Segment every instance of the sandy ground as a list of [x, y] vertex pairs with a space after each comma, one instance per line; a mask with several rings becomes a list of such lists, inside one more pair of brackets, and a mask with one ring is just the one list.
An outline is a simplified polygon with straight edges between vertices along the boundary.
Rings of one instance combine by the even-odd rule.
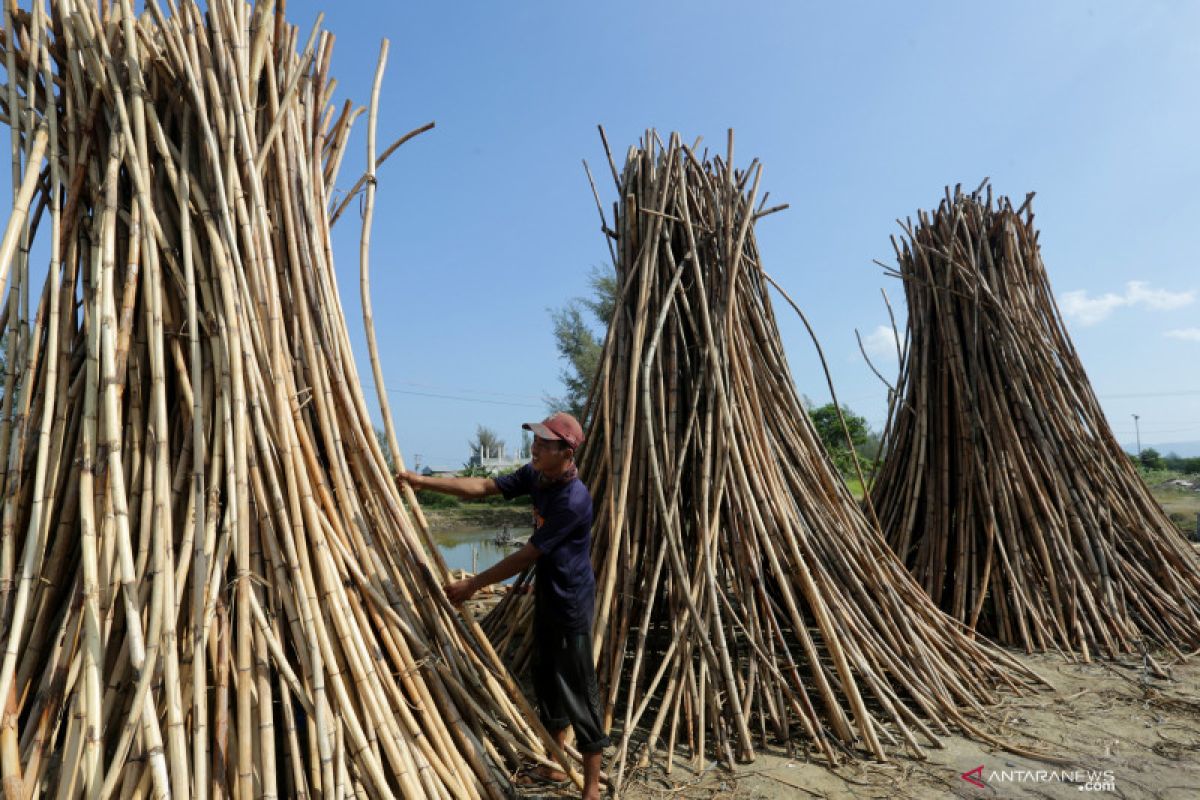
[[[698, 772], [686, 758], [667, 775], [659, 763], [633, 773], [622, 797], [638, 800], [667, 800], [677, 798], [917, 798], [1077, 798], [1085, 796], [1179, 800], [1200, 798], [1200, 653], [1184, 664], [1171, 666], [1171, 679], [1155, 679], [1146, 673], [1140, 659], [1076, 665], [1057, 655], [1016, 655], [1049, 682], [1053, 689], [1034, 696], [1007, 699], [995, 711], [1012, 741], [1066, 758], [1068, 767], [1021, 757], [956, 736], [943, 740], [944, 748], [927, 750], [927, 760], [901, 758], [889, 763], [851, 763], [831, 769], [822, 763], [775, 753], [760, 753], [754, 762], [728, 770], [709, 762]], [[579, 795], [565, 789], [524, 793], [527, 798], [559, 798]], [[981, 767], [973, 776], [985, 785], [977, 787], [962, 775]]]

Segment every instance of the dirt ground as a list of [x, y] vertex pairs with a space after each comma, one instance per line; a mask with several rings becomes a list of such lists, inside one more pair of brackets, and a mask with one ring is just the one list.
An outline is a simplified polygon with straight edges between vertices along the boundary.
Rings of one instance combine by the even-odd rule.
[[[1018, 756], [956, 736], [943, 740], [944, 748], [927, 750], [927, 761], [900, 758], [890, 763], [853, 763], [830, 769], [821, 762], [792, 759], [781, 753], [760, 753], [755, 761], [729, 771], [711, 762], [698, 771], [686, 759], [667, 774], [657, 764], [633, 773], [622, 796], [631, 800], [672, 800], [679, 798], [779, 799], [784, 798], [1077, 798], [1083, 796], [1179, 800], [1200, 798], [1200, 656], [1197, 652], [1186, 663], [1170, 666], [1171, 679], [1152, 678], [1139, 659], [1085, 664], [1068, 663], [1061, 655], [1015, 655], [1049, 682], [1053, 689], [1034, 696], [1007, 699], [995, 711], [1011, 741], [1066, 758], [1067, 767]], [[525, 794], [529, 798], [561, 798], [579, 795], [563, 789]], [[963, 773], [981, 784], [975, 786]]]

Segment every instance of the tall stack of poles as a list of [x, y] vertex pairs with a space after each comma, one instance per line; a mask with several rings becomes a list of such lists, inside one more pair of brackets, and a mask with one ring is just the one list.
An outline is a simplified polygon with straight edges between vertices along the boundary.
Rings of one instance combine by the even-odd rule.
[[[761, 166], [734, 169], [732, 133], [724, 158], [700, 153], [673, 134], [666, 144], [651, 130], [612, 173], [618, 194], [614, 223], [603, 222], [615, 262], [619, 293], [590, 402], [580, 470], [595, 499], [593, 561], [598, 578], [594, 639], [605, 719], [615, 727], [617, 748], [611, 773], [620, 787], [631, 769], [662, 753], [668, 769], [679, 751], [698, 761], [713, 756], [727, 763], [752, 759], [758, 749], [782, 746], [810, 749], [833, 764], [848, 756], [884, 759], [899, 749], [918, 755], [953, 729], [992, 743], [985, 707], [1003, 690], [1025, 692], [1038, 679], [996, 648], [966, 636], [959, 624], [936, 608], [865, 517], [819, 442], [786, 363], [755, 235], [755, 222], [772, 211], [760, 189]], [[499, 647], [515, 646], [518, 665], [529, 655], [517, 642], [528, 623], [528, 601], [515, 592], [484, 623]]]
[[[332, 37], [315, 29], [305, 42], [273, 3], [181, 2], [167, 18], [154, 1], [135, 19], [131, 2], [51, 1], [23, 11], [6, 2], [1, 43], [5, 69], [0, 108], [12, 132], [14, 206], [0, 245], [0, 291], [8, 291], [0, 322], [8, 357], [0, 419], [0, 699], [0, 761], [6, 797], [345, 797], [501, 798], [511, 791], [508, 775], [527, 761], [547, 762], [547, 735], [477, 626], [450, 607], [439, 587], [446, 574], [411, 495], [404, 501], [391, 478], [361, 391], [331, 256], [332, 193], [359, 108], [330, 106]], [[368, 301], [369, 214], [374, 188], [377, 76], [371, 108], [362, 284]], [[29, 256], [34, 242], [49, 255], [44, 281]], [[388, 417], [392, 456], [400, 459]]]
[[1200, 647], [1200, 561], [1154, 498], [1112, 434], [1055, 303], [1043, 262], [1029, 196], [1018, 208], [985, 184], [975, 191], [949, 190], [935, 212], [922, 212], [905, 226], [893, 274], [903, 280], [908, 306], [907, 336], [884, 437], [884, 459], [870, 496], [889, 542], [933, 600], [958, 620], [990, 638], [1029, 650], [1062, 649], [1085, 659], [1166, 648], [1177, 656]]

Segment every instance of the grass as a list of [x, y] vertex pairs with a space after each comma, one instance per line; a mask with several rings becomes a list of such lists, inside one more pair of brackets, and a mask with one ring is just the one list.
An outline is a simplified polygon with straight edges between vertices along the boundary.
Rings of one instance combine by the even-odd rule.
[[1197, 517], [1200, 513], [1200, 492], [1172, 489], [1152, 489], [1152, 493], [1165, 510], [1172, 521], [1180, 530], [1189, 535], [1194, 534], [1197, 528]]
[[1167, 469], [1147, 469], [1142, 467], [1138, 467], [1138, 472], [1146, 483], [1153, 488], [1158, 485], [1167, 481], [1177, 479], [1200, 480], [1200, 476], [1192, 475], [1188, 475], [1184, 473]]
[[1166, 512], [1173, 523], [1186, 535], [1193, 535], [1197, 528], [1197, 515], [1200, 515], [1200, 493], [1186, 488], [1163, 486], [1166, 482], [1177, 479], [1182, 479], [1200, 482], [1200, 476], [1184, 474], [1176, 471], [1166, 470], [1148, 470], [1139, 468], [1139, 472], [1149, 487], [1152, 494]]
[[861, 502], [864, 498], [865, 493], [862, 484], [857, 477], [847, 477], [843, 476], [843, 479], [854, 498]]

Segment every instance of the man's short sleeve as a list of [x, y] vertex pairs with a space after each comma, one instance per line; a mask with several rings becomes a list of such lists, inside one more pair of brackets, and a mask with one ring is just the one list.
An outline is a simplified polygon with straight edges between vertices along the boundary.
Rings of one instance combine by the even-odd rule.
[[552, 507], [547, 510], [544, 521], [531, 537], [529, 541], [542, 555], [550, 554], [574, 531], [585, 521], [584, 517], [590, 512], [590, 508], [584, 509], [578, 508], [570, 502], [566, 492], [562, 492], [553, 502]]
[[512, 473], [499, 476], [493, 479], [504, 497], [509, 500], [530, 493], [534, 485], [534, 471], [531, 464], [527, 463]]

